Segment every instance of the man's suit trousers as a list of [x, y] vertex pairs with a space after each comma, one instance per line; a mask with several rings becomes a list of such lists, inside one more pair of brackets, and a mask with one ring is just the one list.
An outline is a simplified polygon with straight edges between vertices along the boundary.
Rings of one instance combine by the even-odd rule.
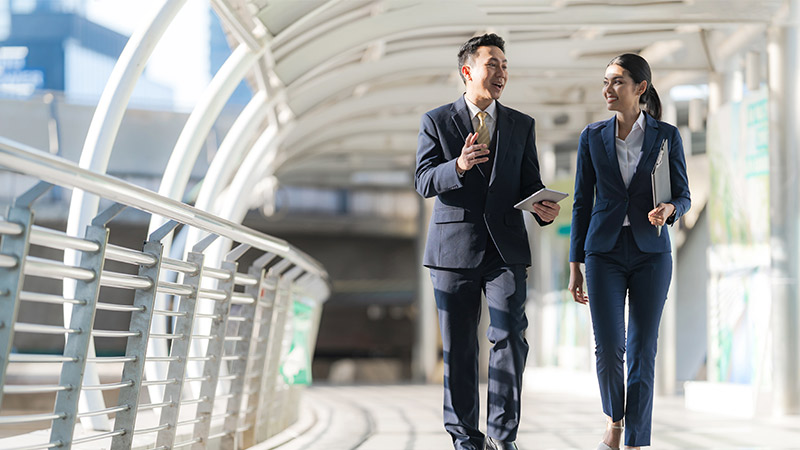
[[456, 449], [482, 450], [484, 435], [479, 431], [478, 364], [478, 340], [477, 331], [481, 308], [481, 291], [485, 292], [489, 309], [490, 321], [487, 337], [493, 346], [490, 351], [488, 397], [488, 435], [501, 441], [515, 441], [520, 419], [520, 404], [522, 377], [529, 345], [523, 336], [528, 324], [524, 309], [526, 294], [526, 264], [506, 265], [491, 240], [487, 245], [486, 256], [476, 269], [430, 269], [438, 311], [443, 347], [444, 371], [444, 420], [446, 430], [451, 434]]

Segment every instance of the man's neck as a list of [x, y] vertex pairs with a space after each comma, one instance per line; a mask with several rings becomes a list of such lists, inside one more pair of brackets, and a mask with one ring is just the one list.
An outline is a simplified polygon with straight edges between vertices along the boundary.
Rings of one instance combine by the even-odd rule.
[[481, 110], [485, 111], [494, 100], [491, 98], [480, 98], [467, 92], [464, 97]]

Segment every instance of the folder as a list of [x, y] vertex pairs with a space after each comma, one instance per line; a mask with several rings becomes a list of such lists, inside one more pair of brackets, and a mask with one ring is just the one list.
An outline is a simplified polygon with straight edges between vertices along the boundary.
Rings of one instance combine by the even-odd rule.
[[[667, 139], [663, 139], [658, 156], [651, 175], [651, 182], [654, 208], [660, 203], [665, 203], [670, 202], [672, 198], [671, 189], [669, 159], [669, 144]], [[661, 235], [662, 226], [656, 226], [658, 236]]]

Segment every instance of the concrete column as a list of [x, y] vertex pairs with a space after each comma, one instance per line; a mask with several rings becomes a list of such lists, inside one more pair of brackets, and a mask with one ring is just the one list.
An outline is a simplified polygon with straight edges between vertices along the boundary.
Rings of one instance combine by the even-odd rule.
[[677, 306], [677, 265], [678, 259], [675, 244], [675, 235], [670, 227], [669, 231], [672, 242], [673, 269], [670, 287], [664, 308], [659, 329], [658, 348], [656, 359], [656, 395], [669, 396], [676, 394], [676, 383], [677, 371], [676, 366], [677, 328], [676, 324]]
[[[530, 347], [527, 365], [533, 367], [541, 367], [544, 361], [542, 342], [545, 342], [543, 334], [543, 319], [542, 315], [544, 294], [553, 290], [565, 289], [566, 286], [550, 286], [553, 259], [552, 254], [552, 240], [541, 238], [544, 231], [529, 213], [524, 214], [532, 258], [532, 265], [528, 275], [528, 296], [526, 309], [529, 325], [527, 334]], [[541, 142], [537, 147], [541, 177], [546, 186], [555, 179], [556, 166], [555, 145]]]
[[798, 229], [800, 200], [797, 188], [797, 180], [800, 167], [797, 150], [800, 139], [800, 91], [798, 87], [800, 79], [797, 24], [800, 19], [800, 0], [789, 0], [788, 5], [789, 13], [783, 22], [770, 29], [768, 50], [769, 70], [770, 124], [770, 204], [772, 297], [773, 389], [773, 411], [780, 415], [800, 413], [800, 384], [797, 375], [800, 370], [800, 346], [798, 295]]
[[[676, 315], [677, 301], [676, 297], [677, 287], [677, 250], [675, 246], [675, 238], [672, 228], [668, 227], [672, 244], [673, 269], [670, 287], [664, 308], [659, 329], [658, 349], [656, 359], [656, 394], [667, 396], [675, 394], [676, 388], [676, 348], [677, 344]], [[677, 126], [677, 109], [668, 92], [665, 92], [661, 98], [662, 102], [662, 120]], [[691, 136], [682, 136], [685, 140]]]
[[[708, 100], [708, 116], [710, 117], [717, 113], [723, 104], [724, 78], [723, 74], [719, 72], [711, 72], [708, 76], [708, 87], [709, 91]], [[715, 320], [711, 320], [716, 317], [717, 312], [712, 307], [712, 302], [707, 299], [706, 305], [708, 322], [706, 331], [707, 337], [706, 341], [707, 343], [707, 361], [713, 361], [719, 352], [717, 346], [713, 344], [716, 338], [714, 333], [718, 332], [718, 327]], [[713, 364], [706, 364], [706, 381], [718, 381], [717, 365]], [[687, 399], [691, 396], [687, 394]]]
[[442, 381], [435, 379], [440, 360], [439, 353], [439, 338], [438, 315], [436, 307], [432, 283], [430, 277], [429, 270], [422, 265], [425, 244], [427, 236], [427, 229], [433, 209], [434, 199], [426, 199], [420, 198], [419, 217], [417, 239], [418, 268], [417, 303], [416, 339], [413, 350], [412, 376], [416, 381]]

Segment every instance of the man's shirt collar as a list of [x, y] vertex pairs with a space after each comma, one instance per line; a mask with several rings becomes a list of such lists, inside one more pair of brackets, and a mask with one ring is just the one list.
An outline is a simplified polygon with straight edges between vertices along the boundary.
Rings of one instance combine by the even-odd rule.
[[[482, 111], [468, 99], [464, 96], [465, 102], [470, 113], [470, 119], [474, 119], [478, 112]], [[497, 109], [496, 104], [498, 103], [494, 99], [489, 106], [484, 110], [493, 120], [496, 120], [496, 111]]]

